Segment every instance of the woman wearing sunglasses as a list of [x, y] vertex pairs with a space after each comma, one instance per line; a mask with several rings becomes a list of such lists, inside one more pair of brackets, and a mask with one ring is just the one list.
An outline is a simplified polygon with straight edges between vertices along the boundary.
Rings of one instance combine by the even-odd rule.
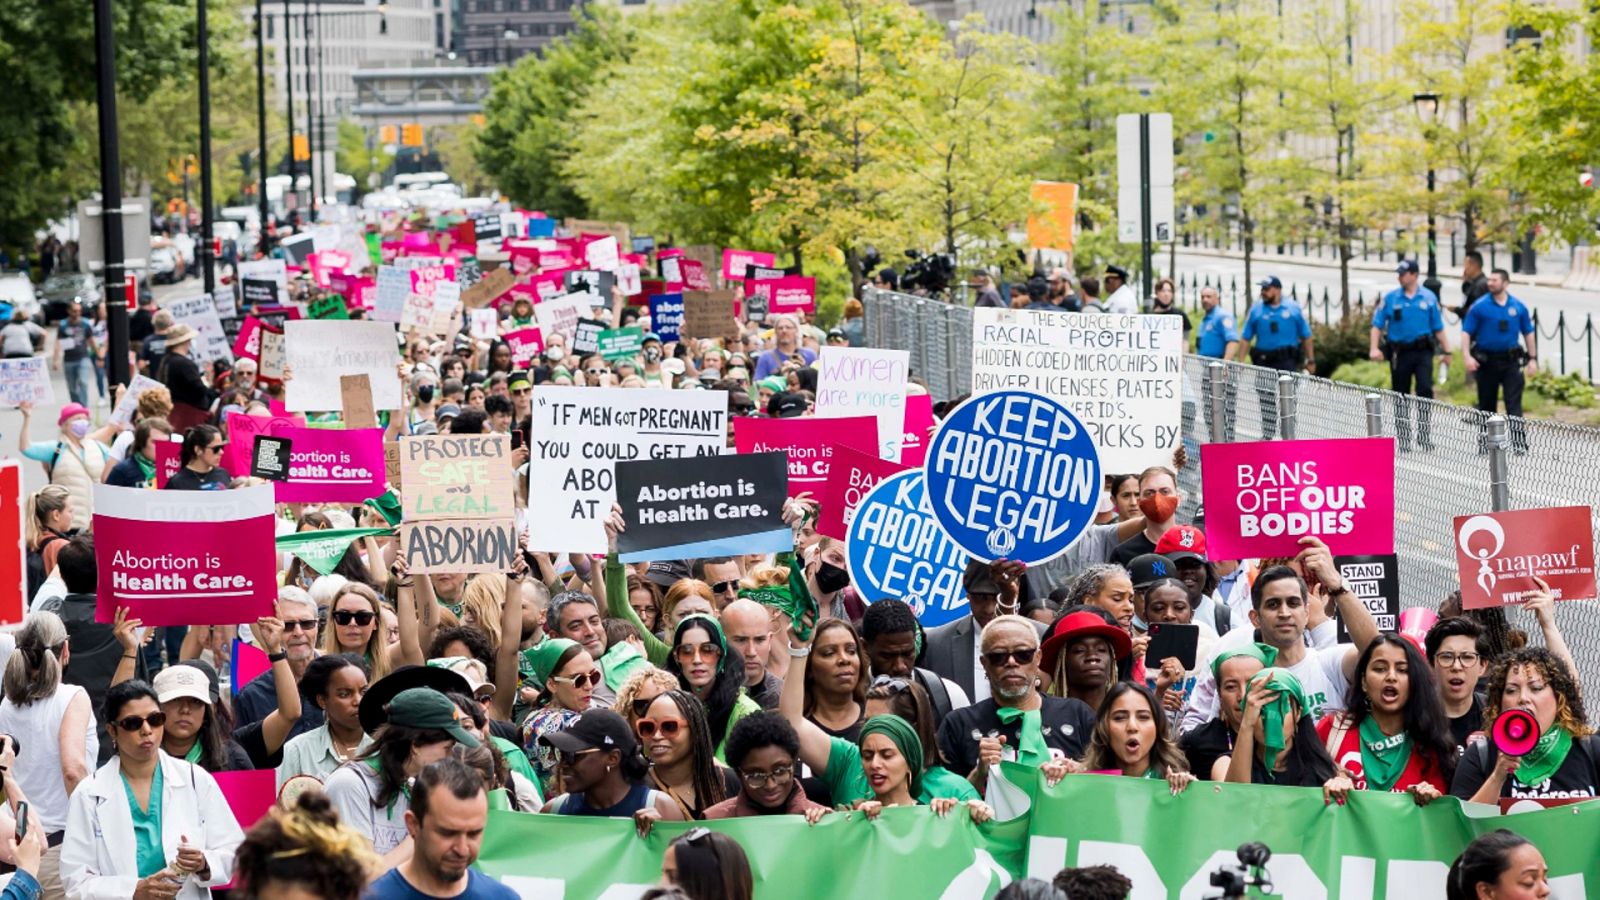
[[542, 813], [597, 817], [633, 817], [641, 832], [647, 832], [654, 821], [681, 821], [683, 817], [672, 798], [646, 784], [648, 765], [641, 755], [634, 734], [620, 714], [604, 709], [592, 709], [583, 714], [567, 730], [548, 733], [540, 738], [541, 751], [546, 748], [560, 760], [561, 784], [564, 791], [544, 804]]
[[652, 786], [670, 796], [685, 820], [701, 820], [707, 808], [738, 792], [739, 782], [731, 770], [717, 765], [703, 705], [691, 695], [675, 688], [657, 697], [647, 707], [646, 714], [635, 722], [635, 729], [651, 766], [648, 779]]
[[545, 738], [570, 727], [590, 708], [593, 694], [603, 678], [593, 658], [581, 644], [566, 638], [549, 638], [523, 655], [529, 666], [529, 682], [540, 689], [532, 711], [522, 725], [522, 744], [547, 796], [560, 790], [557, 775], [558, 755]]
[[90, 898], [180, 898], [198, 900], [211, 897], [210, 887], [230, 882], [237, 847], [243, 839], [242, 831], [213, 777], [201, 767], [167, 755], [161, 749], [165, 719], [155, 692], [148, 683], [135, 679], [108, 688], [101, 713], [117, 754], [72, 794], [61, 854], [61, 878], [68, 896]]
[[248, 770], [270, 766], [281, 759], [281, 751], [301, 713], [301, 695], [282, 649], [283, 622], [274, 618], [261, 618], [252, 627], [252, 634], [270, 659], [277, 706], [260, 722], [234, 728], [231, 714], [219, 703], [220, 695], [213, 694], [215, 673], [203, 660], [188, 660], [162, 669], [152, 681], [166, 719], [161, 748], [168, 754], [200, 766], [210, 772]]
[[[390, 646], [383, 631], [380, 613], [382, 606], [378, 596], [371, 588], [359, 583], [346, 583], [329, 606], [328, 621], [323, 631], [322, 652], [330, 654], [348, 653], [360, 656], [368, 663], [374, 681], [380, 680], [401, 665], [422, 663], [424, 659], [415, 633], [407, 640], [407, 628], [401, 628], [401, 642]], [[404, 575], [398, 589], [409, 597], [412, 586], [410, 576]], [[410, 603], [402, 601], [400, 613], [409, 612]], [[406, 620], [403, 614], [400, 618], [403, 627]]]
[[227, 490], [231, 485], [232, 475], [220, 466], [226, 442], [220, 430], [213, 425], [194, 425], [185, 433], [180, 456], [180, 469], [167, 481], [166, 490]]
[[632, 729], [648, 712], [650, 703], [661, 694], [679, 687], [677, 677], [671, 673], [654, 666], [645, 666], [629, 675], [618, 690], [617, 698], [611, 709], [625, 717]]
[[711, 734], [716, 743], [715, 758], [723, 760], [726, 737], [739, 719], [761, 708], [743, 692], [744, 668], [742, 658], [730, 655], [726, 639], [719, 623], [709, 615], [693, 614], [682, 619], [676, 626], [666, 667], [678, 678], [681, 689], [693, 695], [704, 704]]

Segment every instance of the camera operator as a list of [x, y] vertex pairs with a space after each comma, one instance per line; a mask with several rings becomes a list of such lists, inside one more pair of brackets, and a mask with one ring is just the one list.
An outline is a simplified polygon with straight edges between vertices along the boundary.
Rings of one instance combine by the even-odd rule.
[[977, 268], [972, 274], [970, 284], [975, 296], [974, 307], [982, 307], [1003, 308], [1007, 306], [996, 289], [990, 272], [985, 268]]

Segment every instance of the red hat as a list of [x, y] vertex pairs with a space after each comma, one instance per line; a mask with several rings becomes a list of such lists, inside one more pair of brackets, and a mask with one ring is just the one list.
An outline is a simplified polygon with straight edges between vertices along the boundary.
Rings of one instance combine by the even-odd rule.
[[1080, 610], [1055, 621], [1041, 645], [1041, 670], [1047, 673], [1053, 671], [1058, 653], [1074, 640], [1094, 636], [1104, 638], [1111, 644], [1115, 659], [1131, 656], [1132, 646], [1130, 635], [1121, 628], [1110, 624], [1098, 614]]
[[1155, 553], [1167, 557], [1175, 563], [1186, 559], [1206, 562], [1206, 543], [1203, 531], [1192, 525], [1173, 526], [1164, 533], [1156, 544]]

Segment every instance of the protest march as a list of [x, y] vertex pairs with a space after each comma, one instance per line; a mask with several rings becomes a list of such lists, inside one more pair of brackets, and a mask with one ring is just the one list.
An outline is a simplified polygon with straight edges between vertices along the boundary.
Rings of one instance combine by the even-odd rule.
[[1108, 313], [1069, 304], [974, 310], [968, 385], [936, 396], [904, 347], [872, 346], [863, 327], [877, 293], [849, 297], [833, 322], [814, 279], [769, 251], [640, 241], [624, 222], [557, 221], [503, 204], [491, 213], [379, 217], [309, 229], [211, 293], [140, 305], [133, 378], [101, 417], [76, 401], [39, 423], [53, 389], [41, 363], [7, 359], [4, 400], [23, 411], [20, 457], [0, 463], [8, 573], [0, 582], [1, 867], [18, 873], [2, 897], [170, 899], [175, 897], [798, 898], [893, 896], [937, 898], [1600, 897], [1600, 741], [1587, 717], [1581, 668], [1557, 625], [1557, 605], [1597, 601], [1590, 507], [1454, 509], [1451, 545], [1431, 548], [1460, 589], [1431, 597], [1401, 563], [1395, 437], [1208, 441], [1186, 405], [1186, 321], [1165, 312]]

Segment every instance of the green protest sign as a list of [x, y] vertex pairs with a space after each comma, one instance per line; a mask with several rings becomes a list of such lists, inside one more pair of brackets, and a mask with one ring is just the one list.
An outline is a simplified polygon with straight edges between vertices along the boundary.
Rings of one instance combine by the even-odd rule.
[[308, 310], [311, 319], [348, 319], [348, 313], [344, 298], [336, 294], [328, 294], [309, 302]]
[[608, 361], [614, 361], [618, 359], [637, 357], [641, 351], [644, 332], [642, 328], [636, 325], [622, 328], [601, 330], [597, 338], [600, 355]]
[[335, 530], [317, 530], [278, 536], [274, 542], [278, 550], [292, 553], [320, 574], [325, 575], [331, 574], [351, 542], [369, 536], [391, 534], [393, 529], [377, 528], [358, 528]]

